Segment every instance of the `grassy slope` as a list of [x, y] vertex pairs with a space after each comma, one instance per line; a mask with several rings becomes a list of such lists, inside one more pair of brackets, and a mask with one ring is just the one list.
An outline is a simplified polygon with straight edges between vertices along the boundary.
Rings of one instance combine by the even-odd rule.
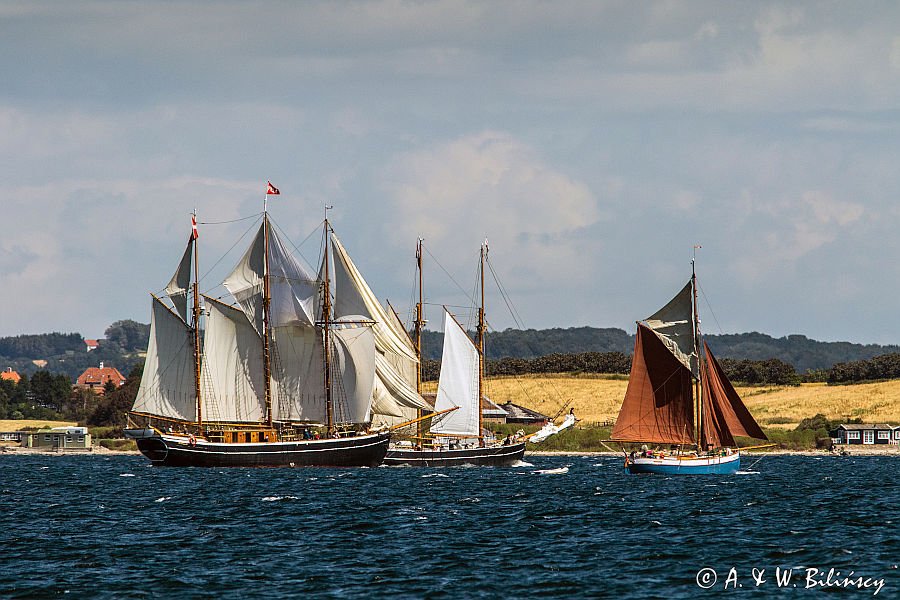
[[[823, 384], [804, 384], [798, 387], [778, 386], [737, 388], [749, 409], [764, 427], [776, 426], [792, 429], [802, 419], [820, 413], [833, 420], [841, 420], [848, 416], [859, 417], [865, 422], [887, 422], [900, 423], [900, 379], [884, 382], [842, 386], [830, 386]], [[586, 423], [599, 423], [616, 419], [627, 385], [628, 380], [601, 376], [542, 375], [517, 378], [508, 377], [492, 379], [486, 382], [486, 394], [497, 403], [510, 401], [549, 415], [555, 414], [565, 401], [571, 398], [577, 415]], [[432, 383], [429, 390], [433, 392], [436, 386]]]

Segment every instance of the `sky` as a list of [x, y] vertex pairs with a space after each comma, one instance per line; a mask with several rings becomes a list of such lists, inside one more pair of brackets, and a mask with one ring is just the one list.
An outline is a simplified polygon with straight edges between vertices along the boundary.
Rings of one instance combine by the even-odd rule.
[[98, 338], [115, 319], [149, 322], [150, 294], [164, 289], [183, 251], [195, 207], [200, 221], [201, 290], [222, 296], [221, 279], [239, 259], [270, 179], [283, 192], [269, 201], [269, 214], [305, 261], [316, 264], [324, 212], [376, 294], [407, 316], [413, 296], [416, 238], [425, 238], [425, 282], [430, 320], [439, 329], [441, 304], [464, 305], [475, 284], [479, 245], [488, 239], [491, 263], [519, 318], [514, 317], [490, 280], [486, 289], [490, 327], [632, 327], [667, 302], [688, 280], [696, 244], [702, 327], [708, 333], [759, 332], [868, 343], [900, 343], [896, 309], [900, 279], [900, 5], [894, 2], [454, 1], [202, 2], [0, 1], [0, 336], [64, 330]]

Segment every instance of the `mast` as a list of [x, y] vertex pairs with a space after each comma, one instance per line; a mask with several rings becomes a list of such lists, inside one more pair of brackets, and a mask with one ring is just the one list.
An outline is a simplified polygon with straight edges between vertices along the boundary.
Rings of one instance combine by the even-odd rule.
[[198, 237], [196, 218], [197, 213], [195, 208], [192, 218], [192, 234], [194, 257], [193, 307], [194, 350], [195, 376], [195, 391], [197, 406], [197, 425], [202, 431], [201, 371], [200, 328], [199, 277], [198, 250]]
[[[702, 371], [702, 359], [700, 349], [700, 335], [698, 305], [698, 298], [695, 267], [696, 255], [696, 251], [699, 245], [694, 245], [693, 250], [693, 256], [691, 261], [692, 271], [691, 281], [693, 297], [693, 318], [694, 350], [698, 360], [698, 370]], [[694, 399], [696, 422], [696, 437], [698, 449], [705, 450], [701, 448], [703, 440], [702, 436], [703, 432], [702, 423], [702, 394], [700, 378], [699, 376], [695, 379], [694, 388], [695, 395]]]
[[270, 345], [270, 290], [269, 267], [269, 222], [267, 208], [264, 211], [264, 274], [263, 321], [263, 343], [264, 365], [266, 423], [268, 427], [272, 427], [273, 423], [272, 414], [271, 389], [271, 368]]
[[485, 361], [484, 355], [485, 321], [485, 305], [484, 266], [487, 250], [487, 240], [481, 245], [480, 256], [480, 291], [481, 301], [478, 313], [477, 338], [477, 344], [479, 356], [478, 393], [477, 411], [478, 415], [478, 438], [483, 442], [482, 432], [483, 420], [483, 412], [481, 408]]
[[326, 215], [324, 223], [325, 238], [324, 255], [323, 308], [322, 322], [323, 326], [324, 370], [324, 387], [326, 403], [326, 421], [328, 436], [332, 435], [334, 431], [334, 422], [331, 373], [330, 330], [330, 321], [331, 303], [330, 299], [329, 264], [329, 222]]
[[[418, 277], [418, 290], [419, 294], [418, 301], [416, 305], [416, 315], [414, 323], [415, 328], [414, 333], [414, 342], [418, 359], [416, 370], [416, 392], [421, 395], [422, 391], [422, 362], [423, 358], [422, 349], [422, 334], [425, 323], [424, 318], [422, 254], [424, 240], [418, 237], [417, 244], [416, 254]], [[417, 437], [420, 441], [424, 436], [425, 431], [423, 420], [419, 420], [417, 424]], [[421, 408], [417, 410], [417, 418], [421, 419], [425, 413]]]

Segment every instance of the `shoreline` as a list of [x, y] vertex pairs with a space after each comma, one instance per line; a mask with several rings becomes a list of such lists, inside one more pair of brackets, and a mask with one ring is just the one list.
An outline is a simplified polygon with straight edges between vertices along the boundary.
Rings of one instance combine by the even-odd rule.
[[[881, 456], [900, 457], [900, 448], [892, 446], [890, 448], [880, 449], [867, 448], [863, 449], [849, 448], [840, 448], [849, 454], [843, 455], [839, 452], [835, 452], [824, 450], [793, 450], [779, 449], [767, 451], [748, 451], [743, 453], [747, 456], [759, 457], [768, 456], [801, 456], [820, 457], [831, 456], [836, 457]], [[141, 456], [140, 451], [111, 450], [100, 446], [96, 446], [89, 449], [74, 449], [52, 450], [36, 448], [27, 448], [11, 446], [1, 446], [0, 451], [0, 456], [23, 455], [70, 456]], [[527, 450], [524, 456], [557, 456], [580, 457], [622, 457], [622, 452], [600, 451], [561, 451]]]

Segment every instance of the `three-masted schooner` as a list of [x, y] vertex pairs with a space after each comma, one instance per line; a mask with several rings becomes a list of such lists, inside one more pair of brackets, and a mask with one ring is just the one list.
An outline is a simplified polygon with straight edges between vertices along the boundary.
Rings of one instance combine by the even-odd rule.
[[[373, 417], [399, 418], [426, 406], [411, 381], [418, 362], [405, 333], [380, 306], [326, 219], [324, 223], [325, 245], [320, 273], [313, 274], [289, 253], [264, 210], [261, 226], [246, 253], [223, 283], [238, 305], [232, 306], [219, 301], [198, 293], [197, 237], [196, 222], [178, 270], [165, 290], [174, 308], [153, 295], [150, 339], [143, 375], [126, 432], [155, 466], [377, 466], [383, 461], [391, 437], [386, 427], [371, 432]], [[193, 287], [193, 310], [188, 313], [188, 287]], [[193, 256], [194, 283], [189, 284]]]
[[[488, 248], [485, 242], [480, 250], [480, 280], [481, 304], [478, 310], [478, 321], [475, 343], [463, 327], [445, 307], [443, 328], [444, 338], [438, 388], [431, 425], [427, 434], [419, 427], [415, 445], [408, 446], [392, 445], [383, 461], [385, 465], [440, 466], [474, 465], [481, 466], [510, 466], [524, 458], [525, 442], [500, 443], [485, 436], [483, 426], [482, 392], [484, 375], [484, 343], [486, 327], [484, 305], [484, 266]], [[422, 240], [419, 240], [417, 251], [417, 268], [419, 276], [419, 300], [416, 307], [415, 336], [416, 349], [421, 358], [421, 335], [424, 324], [424, 303], [422, 287]], [[421, 371], [417, 382], [421, 392]]]
[[644, 321], [638, 321], [632, 365], [625, 397], [611, 436], [616, 441], [669, 446], [663, 450], [645, 449], [626, 458], [626, 468], [630, 473], [715, 474], [736, 472], [740, 466], [740, 452], [736, 446], [735, 435], [766, 440], [766, 436], [743, 403], [700, 333], [697, 303], [697, 282], [692, 260], [692, 278], [669, 303]]

